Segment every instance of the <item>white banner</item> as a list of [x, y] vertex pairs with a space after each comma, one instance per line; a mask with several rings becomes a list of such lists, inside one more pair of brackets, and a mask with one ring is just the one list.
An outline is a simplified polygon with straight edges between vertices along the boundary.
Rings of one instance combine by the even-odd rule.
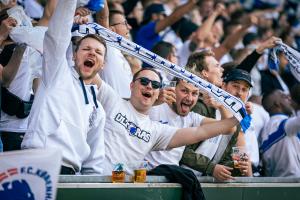
[[61, 163], [61, 154], [58, 150], [50, 149], [33, 149], [29, 150], [15, 151], [0, 153], [0, 199], [3, 200], [17, 199], [40, 200], [52, 200], [56, 199], [56, 190]]

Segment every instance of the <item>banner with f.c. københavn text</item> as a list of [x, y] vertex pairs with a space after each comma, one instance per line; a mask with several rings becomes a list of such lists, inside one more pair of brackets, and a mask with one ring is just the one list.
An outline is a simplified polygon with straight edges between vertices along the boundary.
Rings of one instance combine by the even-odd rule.
[[51, 200], [56, 198], [56, 190], [61, 163], [61, 155], [59, 151], [54, 149], [33, 149], [29, 150], [15, 151], [0, 153], [0, 199], [7, 200], [11, 199], [46, 200]]

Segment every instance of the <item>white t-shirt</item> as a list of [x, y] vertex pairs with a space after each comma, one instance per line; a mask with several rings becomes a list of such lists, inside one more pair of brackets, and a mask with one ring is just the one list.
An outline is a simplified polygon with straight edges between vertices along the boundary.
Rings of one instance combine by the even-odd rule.
[[148, 152], [152, 150], [165, 150], [174, 134], [177, 132], [177, 128], [166, 125], [150, 120], [149, 116], [142, 114], [135, 110], [130, 101], [123, 100], [109, 85], [103, 82], [99, 90], [98, 98], [107, 114], [106, 116], [105, 133], [105, 146], [106, 150], [105, 163], [105, 168], [104, 175], [111, 175], [114, 165], [113, 164], [140, 161], [142, 161]]
[[[266, 174], [266, 176], [281, 177], [300, 177], [300, 122], [300, 112], [299, 110], [296, 117], [289, 117], [285, 115], [281, 114], [272, 115], [269, 121], [265, 126], [261, 135], [260, 140], [260, 150], [262, 154], [262, 159]], [[283, 120], [287, 120], [284, 126], [279, 126]]]
[[107, 51], [105, 63], [104, 67], [100, 75], [102, 79], [103, 80], [108, 84], [123, 98], [129, 98], [131, 93], [130, 90], [130, 84], [132, 80], [133, 77], [132, 72], [130, 66], [128, 62], [121, 52], [121, 51], [114, 47], [108, 46], [107, 47]]
[[[22, 59], [18, 70], [13, 80], [10, 84], [8, 88], [9, 91], [25, 101], [29, 101], [32, 91], [33, 79], [41, 77], [42, 59], [42, 55], [30, 46], [27, 46]], [[11, 116], [1, 111], [0, 131], [17, 132], [23, 133], [26, 132], [28, 123], [28, 118], [20, 119], [15, 116]]]
[[245, 135], [244, 133], [246, 143], [246, 147], [249, 157], [250, 155], [250, 160], [253, 165], [257, 167], [259, 163], [259, 150], [258, 143], [256, 135], [254, 131], [254, 125], [252, 121], [251, 122], [250, 127], [246, 130]]
[[188, 58], [192, 52], [191, 52], [189, 48], [191, 41], [192, 40], [186, 40], [181, 47], [181, 48], [178, 49], [178, 60], [179, 66], [183, 67], [186, 66], [188, 59]]
[[78, 74], [74, 67], [67, 66], [66, 52], [70, 42], [71, 36], [71, 31], [76, 4], [76, 0], [65, 0], [59, 2], [49, 23], [49, 27], [44, 40], [43, 68], [41, 82], [37, 92], [35, 98], [29, 117], [28, 129], [22, 143], [22, 148], [58, 148], [62, 153], [62, 164], [69, 167], [72, 167], [83, 174], [102, 174], [104, 156], [105, 152], [104, 145], [104, 135], [105, 113], [100, 103], [96, 99], [97, 85], [82, 85]]
[[[168, 124], [168, 125], [180, 128], [195, 127], [200, 125], [204, 117], [198, 114], [190, 111], [188, 115], [184, 117], [177, 114], [170, 108], [168, 104], [164, 103], [164, 104], [152, 107], [149, 114], [151, 120], [157, 121], [163, 124]], [[159, 165], [164, 164], [175, 165], [179, 165], [179, 162], [182, 156], [185, 146], [181, 146], [183, 147], [174, 148], [169, 150], [163, 151], [152, 151], [146, 156], [145, 160], [149, 161], [150, 167], [153, 168]]]
[[251, 128], [255, 129], [253, 130], [257, 138], [258, 138], [265, 124], [269, 121], [270, 117], [267, 111], [260, 105], [252, 102], [253, 108], [253, 113], [251, 115], [252, 118], [251, 123], [254, 125], [249, 127], [249, 129], [253, 129]]

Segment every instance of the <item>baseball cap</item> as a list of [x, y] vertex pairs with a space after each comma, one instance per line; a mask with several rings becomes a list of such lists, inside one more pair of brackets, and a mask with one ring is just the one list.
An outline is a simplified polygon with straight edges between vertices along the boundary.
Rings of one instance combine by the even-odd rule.
[[158, 3], [154, 3], [146, 7], [143, 18], [143, 21], [149, 21], [151, 17], [152, 14], [157, 13], [165, 13], [165, 8], [164, 10], [163, 4]]
[[245, 81], [251, 86], [249, 87], [253, 87], [253, 85], [252, 80], [250, 75], [247, 71], [239, 69], [233, 69], [229, 71], [228, 71], [224, 77], [223, 81], [227, 83], [227, 82], [241, 80]]

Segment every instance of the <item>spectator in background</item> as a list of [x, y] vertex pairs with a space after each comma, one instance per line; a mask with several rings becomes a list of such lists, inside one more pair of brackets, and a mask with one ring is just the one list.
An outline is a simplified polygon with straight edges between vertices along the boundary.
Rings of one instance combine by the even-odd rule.
[[[132, 73], [131, 68], [128, 62], [124, 56], [121, 51], [114, 47], [108, 46], [107, 49], [107, 55], [106, 60], [103, 71], [101, 71], [100, 75], [103, 80], [108, 84], [123, 98], [130, 98], [130, 90], [129, 86], [132, 79]], [[130, 31], [131, 27], [128, 23], [123, 13], [115, 10], [111, 10], [109, 16], [109, 29], [124, 37], [128, 39], [130, 35]]]
[[[152, 52], [164, 58], [172, 63], [176, 64], [177, 66], [178, 62], [178, 59], [176, 51], [176, 49], [172, 44], [168, 42], [161, 41], [157, 43], [153, 46]], [[164, 82], [169, 80], [169, 81], [173, 79], [173, 76], [168, 74], [165, 72], [161, 70], [158, 70], [162, 76]]]
[[[300, 112], [299, 114], [300, 106], [300, 84], [296, 84], [291, 91], [291, 97], [282, 91], [277, 89], [263, 95], [262, 103], [265, 109], [270, 115], [270, 121], [266, 124], [260, 137], [260, 150], [265, 176], [280, 177], [300, 177], [300, 161], [299, 157], [300, 147], [300, 137], [299, 133], [300, 129]], [[293, 109], [292, 105], [294, 105], [296, 115], [292, 117]]]
[[167, 16], [166, 15], [165, 10], [163, 6], [163, 4], [157, 3], [150, 4], [149, 6], [145, 8], [145, 10], [142, 25], [136, 36], [136, 43], [144, 47], [145, 48], [150, 50], [155, 44], [163, 39], [163, 36], [161, 36], [162, 31], [163, 31], [167, 28], [172, 25], [179, 20], [182, 16], [188, 12], [195, 6], [197, 1], [195, 0], [189, 0], [184, 4], [178, 7], [171, 15]]

